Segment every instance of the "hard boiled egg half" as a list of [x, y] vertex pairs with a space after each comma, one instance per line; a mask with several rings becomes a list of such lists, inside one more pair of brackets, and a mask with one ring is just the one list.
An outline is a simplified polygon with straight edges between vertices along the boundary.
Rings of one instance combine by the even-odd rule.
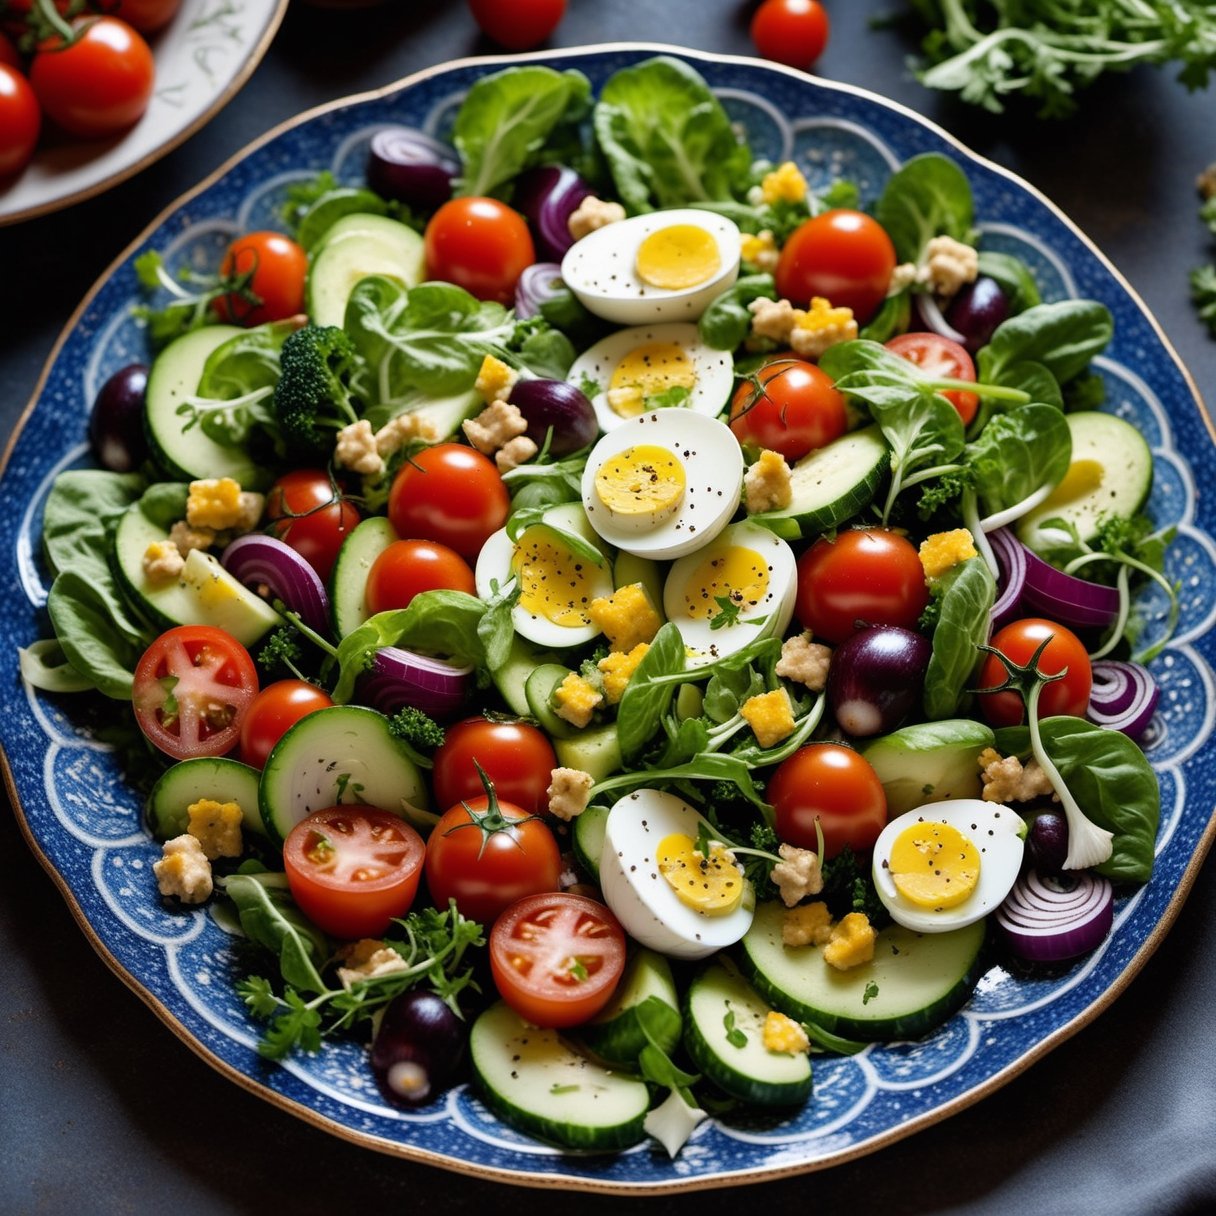
[[732, 653], [760, 637], [783, 636], [792, 619], [797, 591], [796, 559], [789, 545], [764, 527], [745, 521], [728, 525], [715, 539], [674, 562], [664, 585], [664, 610], [669, 620], [676, 623], [688, 649], [690, 666]]
[[685, 322], [633, 327], [608, 335], [574, 360], [566, 379], [589, 396], [601, 430], [607, 432], [630, 419], [658, 408], [679, 407], [715, 417], [729, 402], [734, 382], [733, 359], [730, 352], [714, 350], [701, 342], [696, 326]]
[[995, 910], [1012, 888], [1022, 864], [1026, 826], [1021, 816], [1003, 804], [975, 799], [959, 799], [929, 804], [903, 814], [889, 822], [876, 841], [873, 856], [873, 879], [880, 899], [898, 924], [917, 932], [940, 932], [967, 926]]
[[730, 428], [714, 418], [680, 409], [646, 413], [607, 433], [592, 449], [582, 476], [581, 488], [586, 516], [596, 533], [610, 545], [636, 555], [660, 560], [679, 557], [711, 541], [722, 531], [739, 505], [743, 471], [743, 454]]
[[653, 212], [605, 225], [574, 243], [561, 262], [561, 277], [569, 289], [589, 311], [604, 319], [624, 325], [637, 325], [655, 321], [696, 320], [714, 298], [733, 285], [739, 273], [741, 233], [733, 221], [706, 211], [690, 208]]
[[610, 595], [614, 587], [611, 563], [579, 503], [566, 503], [551, 507], [538, 521], [518, 531], [512, 540], [511, 525], [489, 536], [478, 556], [474, 577], [478, 594], [484, 601], [518, 586], [520, 594], [511, 612], [515, 632], [545, 648], [562, 648], [587, 643], [599, 633], [588, 612], [592, 599]]
[[742, 939], [752, 921], [755, 893], [732, 856], [721, 846], [711, 847], [708, 859], [695, 849], [702, 816], [677, 796], [650, 788], [631, 792], [614, 805], [607, 816], [599, 869], [603, 897], [629, 935], [641, 944], [672, 957], [691, 960], [703, 958]]

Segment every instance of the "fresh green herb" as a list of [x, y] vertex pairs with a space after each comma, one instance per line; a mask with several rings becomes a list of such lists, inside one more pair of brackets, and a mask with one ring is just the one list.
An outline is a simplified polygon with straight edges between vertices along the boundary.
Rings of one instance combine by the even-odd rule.
[[878, 996], [879, 990], [877, 983], [871, 980], [866, 985], [863, 991], [863, 1005], [867, 1004]]
[[134, 315], [144, 322], [153, 348], [159, 350], [176, 338], [213, 322], [213, 304], [222, 297], [229, 296], [253, 309], [263, 302], [250, 286], [256, 267], [229, 275], [207, 274], [182, 267], [176, 278], [167, 271], [162, 254], [155, 250], [148, 250], [135, 259], [134, 268], [141, 286], [149, 293], [161, 291], [168, 293], [170, 300], [165, 306], [139, 305], [133, 309]]
[[391, 735], [410, 750], [414, 759], [425, 767], [431, 767], [430, 753], [443, 744], [445, 737], [444, 729], [432, 718], [423, 711], [413, 706], [405, 706], [389, 718], [389, 730]]
[[726, 1032], [726, 1040], [731, 1046], [741, 1049], [747, 1045], [748, 1037], [736, 1024], [736, 1015], [734, 1010], [730, 1008], [728, 1003], [728, 1008], [723, 1020], [724, 1028]]
[[554, 1083], [549, 1090], [550, 1094], [555, 1096], [577, 1092], [582, 1088], [577, 1084], [566, 1084]]
[[304, 648], [299, 633], [289, 625], [283, 625], [271, 632], [255, 654], [255, 661], [269, 680], [290, 678], [305, 679], [301, 669], [304, 659]]

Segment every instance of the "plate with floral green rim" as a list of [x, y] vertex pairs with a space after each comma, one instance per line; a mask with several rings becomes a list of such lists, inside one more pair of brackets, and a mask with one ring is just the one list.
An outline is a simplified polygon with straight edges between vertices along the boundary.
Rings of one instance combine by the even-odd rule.
[[[796, 160], [814, 184], [848, 176], [870, 203], [896, 165], [930, 149], [957, 159], [973, 184], [982, 247], [1016, 252], [1032, 265], [1046, 300], [1080, 296], [1101, 300], [1115, 316], [1115, 339], [1095, 365], [1106, 386], [1105, 408], [1127, 419], [1146, 436], [1154, 454], [1153, 517], [1178, 528], [1167, 574], [1182, 588], [1180, 628], [1152, 666], [1163, 693], [1144, 745], [1160, 780], [1162, 811], [1152, 882], [1120, 895], [1109, 939], [1090, 956], [1051, 974], [1023, 975], [995, 965], [983, 976], [968, 1004], [922, 1041], [871, 1046], [855, 1057], [816, 1057], [814, 1093], [804, 1108], [775, 1115], [725, 1115], [703, 1123], [674, 1161], [652, 1141], [614, 1155], [579, 1155], [542, 1144], [505, 1126], [462, 1084], [420, 1111], [395, 1111], [379, 1097], [360, 1044], [340, 1043], [276, 1066], [257, 1056], [258, 1032], [233, 988], [239, 973], [231, 939], [210, 909], [172, 909], [157, 896], [150, 868], [159, 851], [142, 827], [139, 801], [102, 736], [108, 706], [21, 690], [0, 723], [10, 782], [26, 836], [69, 900], [95, 949], [184, 1041], [217, 1068], [267, 1100], [330, 1132], [386, 1153], [506, 1181], [601, 1191], [650, 1191], [722, 1186], [822, 1168], [862, 1155], [959, 1110], [1000, 1086], [1101, 1012], [1143, 965], [1177, 913], [1216, 831], [1216, 756], [1202, 750], [1216, 712], [1209, 627], [1216, 616], [1216, 563], [1212, 499], [1196, 495], [1196, 485], [1216, 480], [1216, 434], [1192, 383], [1146, 308], [1090, 242], [1037, 192], [913, 113], [871, 94], [759, 62], [648, 46], [619, 45], [531, 55], [526, 59], [584, 71], [596, 87], [615, 70], [662, 51], [682, 56], [701, 72], [761, 157]], [[48, 575], [39, 558], [40, 509], [55, 473], [88, 463], [84, 426], [97, 388], [117, 367], [146, 356], [145, 338], [129, 311], [140, 295], [133, 260], [149, 248], [165, 252], [170, 266], [211, 263], [235, 232], [273, 225], [289, 186], [326, 167], [342, 182], [360, 180], [372, 131], [387, 123], [407, 123], [444, 136], [462, 95], [479, 75], [516, 59], [462, 61], [421, 73], [386, 89], [313, 110], [268, 134], [160, 216], [100, 279], [69, 325], [9, 456], [0, 491], [25, 509], [1, 520], [8, 601], [0, 668], [10, 687], [19, 687], [16, 648], [44, 635]], [[1150, 594], [1140, 605], [1151, 637], [1165, 617], [1164, 604]]]

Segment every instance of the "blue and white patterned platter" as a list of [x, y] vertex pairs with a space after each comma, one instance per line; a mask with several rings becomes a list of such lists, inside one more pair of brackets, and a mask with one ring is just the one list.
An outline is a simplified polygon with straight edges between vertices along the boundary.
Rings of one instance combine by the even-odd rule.
[[[108, 374], [145, 352], [143, 335], [129, 314], [139, 290], [132, 262], [146, 248], [168, 251], [170, 264], [210, 264], [232, 233], [272, 225], [288, 185], [327, 167], [341, 180], [360, 180], [370, 133], [384, 122], [413, 124], [441, 134], [470, 82], [498, 61], [467, 61], [427, 72], [385, 91], [325, 107], [272, 133], [156, 221], [95, 287], [68, 328], [0, 482], [4, 501], [25, 506], [0, 518], [6, 598], [0, 676], [11, 693], [0, 731], [26, 836], [61, 887], [98, 952], [208, 1062], [260, 1095], [326, 1130], [378, 1150], [484, 1176], [593, 1190], [656, 1190], [718, 1185], [819, 1168], [865, 1153], [960, 1109], [999, 1086], [1099, 1013], [1137, 972], [1174, 918], [1216, 831], [1216, 755], [1200, 751], [1216, 711], [1209, 626], [1216, 615], [1216, 552], [1212, 496], [1197, 497], [1197, 484], [1216, 484], [1215, 434], [1192, 384], [1142, 304], [1090, 243], [1050, 204], [1005, 171], [972, 155], [913, 113], [870, 95], [748, 60], [686, 55], [708, 80], [761, 156], [796, 159], [814, 183], [849, 176], [872, 201], [890, 171], [913, 154], [934, 149], [958, 159], [972, 180], [985, 248], [1013, 250], [1031, 262], [1047, 300], [1076, 295], [1102, 300], [1114, 313], [1117, 336], [1098, 366], [1107, 384], [1107, 408], [1129, 419], [1147, 436], [1156, 456], [1152, 514], [1179, 529], [1168, 574], [1182, 586], [1181, 627], [1153, 668], [1164, 690], [1147, 745], [1163, 791], [1156, 871], [1150, 884], [1118, 902], [1114, 930], [1102, 948], [1063, 974], [1030, 979], [993, 968], [963, 1010], [923, 1042], [872, 1046], [855, 1058], [815, 1060], [815, 1093], [804, 1109], [782, 1116], [732, 1118], [703, 1124], [674, 1162], [652, 1142], [612, 1157], [582, 1157], [544, 1146], [506, 1128], [463, 1086], [415, 1114], [388, 1109], [375, 1090], [361, 1048], [349, 1043], [275, 1067], [256, 1056], [257, 1031], [235, 993], [236, 966], [229, 938], [208, 910], [173, 911], [158, 899], [149, 866], [159, 852], [142, 830], [139, 801], [124, 783], [116, 757], [93, 736], [97, 724], [68, 698], [45, 698], [20, 687], [15, 648], [45, 634], [46, 573], [38, 558], [41, 506], [55, 473], [87, 461], [84, 437], [90, 402]], [[597, 87], [612, 71], [665, 48], [621, 46], [533, 56], [557, 68], [581, 68]], [[1157, 628], [1163, 606], [1150, 599], [1144, 607]]]

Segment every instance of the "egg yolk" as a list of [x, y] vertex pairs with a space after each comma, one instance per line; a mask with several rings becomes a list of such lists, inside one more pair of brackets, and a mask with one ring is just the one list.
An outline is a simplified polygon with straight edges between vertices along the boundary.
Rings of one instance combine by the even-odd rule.
[[595, 490], [600, 502], [609, 512], [614, 522], [626, 526], [653, 527], [672, 515], [682, 502], [686, 487], [686, 474], [682, 463], [672, 451], [657, 445], [642, 444], [630, 447], [606, 459], [595, 474]]
[[636, 259], [636, 272], [643, 283], [666, 290], [683, 290], [697, 286], [711, 279], [721, 269], [721, 259], [716, 240], [709, 232], [693, 224], [677, 224], [660, 228], [646, 237], [639, 247]]
[[621, 416], [636, 416], [648, 408], [648, 399], [674, 389], [692, 390], [697, 381], [696, 370], [685, 349], [677, 343], [649, 343], [633, 348], [620, 361], [612, 373], [606, 395], [610, 407]]
[[670, 886], [682, 904], [705, 915], [727, 915], [740, 905], [744, 891], [744, 880], [729, 850], [717, 843], [710, 845], [710, 854], [707, 859], [697, 850], [695, 841], [684, 833], [674, 833], [661, 840], [656, 853], [656, 862], [660, 873]]
[[919, 907], [938, 909], [954, 907], [966, 901], [974, 893], [980, 874], [980, 855], [974, 843], [950, 824], [938, 822], [924, 822], [908, 826], [893, 842], [887, 864], [897, 891], [907, 900]]
[[510, 565], [520, 587], [519, 606], [527, 612], [561, 626], [578, 627], [590, 623], [589, 607], [591, 600], [599, 593], [595, 578], [596, 566], [585, 558], [574, 553], [543, 524], [524, 530], [517, 541]]
[[712, 547], [685, 583], [683, 597], [687, 615], [694, 619], [709, 619], [723, 611], [722, 598], [726, 598], [743, 611], [753, 608], [763, 600], [769, 590], [769, 566], [760, 553], [743, 546]]

